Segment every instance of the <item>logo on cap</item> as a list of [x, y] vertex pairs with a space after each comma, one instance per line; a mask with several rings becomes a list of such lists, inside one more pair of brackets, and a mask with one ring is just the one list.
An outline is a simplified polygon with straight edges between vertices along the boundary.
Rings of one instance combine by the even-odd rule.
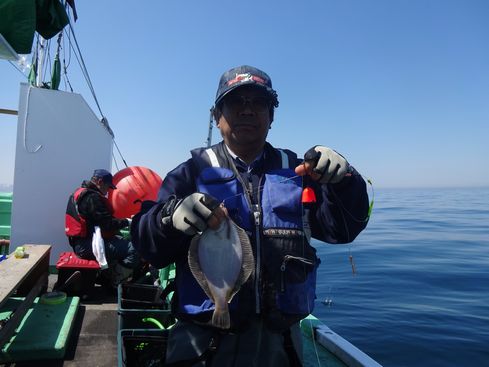
[[253, 81], [257, 83], [265, 85], [266, 84], [265, 80], [257, 76], [253, 75], [249, 73], [244, 73], [242, 74], [236, 74], [235, 78], [228, 81], [227, 84], [229, 86], [233, 85], [233, 84], [246, 82]]

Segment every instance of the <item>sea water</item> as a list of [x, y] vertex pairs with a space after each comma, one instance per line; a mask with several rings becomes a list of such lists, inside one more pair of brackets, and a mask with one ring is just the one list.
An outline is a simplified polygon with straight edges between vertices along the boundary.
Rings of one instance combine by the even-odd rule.
[[[317, 297], [314, 314], [336, 332], [385, 366], [489, 366], [489, 188], [447, 189], [376, 189], [375, 194], [375, 205], [369, 224], [351, 245], [329, 245], [315, 241], [322, 263], [318, 271]], [[351, 254], [356, 268], [354, 274], [349, 259]]]

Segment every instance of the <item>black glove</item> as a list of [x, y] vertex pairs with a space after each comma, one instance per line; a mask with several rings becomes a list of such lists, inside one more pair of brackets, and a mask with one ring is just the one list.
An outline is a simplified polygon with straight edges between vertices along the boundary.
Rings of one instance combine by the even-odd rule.
[[321, 146], [315, 146], [307, 151], [304, 156], [304, 161], [311, 161], [315, 165], [313, 171], [321, 176], [318, 180], [321, 184], [332, 183], [337, 183], [341, 181], [350, 168], [349, 164], [344, 157], [335, 151], [327, 147]]
[[170, 224], [176, 229], [188, 235], [192, 236], [207, 229], [207, 222], [212, 214], [212, 211], [218, 207], [220, 203], [215, 198], [210, 195], [202, 193], [194, 193], [182, 199], [178, 200], [174, 197], [169, 200], [162, 209], [162, 225], [167, 226]]

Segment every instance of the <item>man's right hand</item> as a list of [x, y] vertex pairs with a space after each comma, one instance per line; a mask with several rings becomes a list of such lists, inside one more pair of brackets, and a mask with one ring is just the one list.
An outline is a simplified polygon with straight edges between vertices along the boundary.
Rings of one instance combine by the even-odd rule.
[[[210, 195], [202, 193], [194, 193], [178, 201], [177, 201], [171, 209], [169, 213], [164, 213], [162, 217], [162, 223], [166, 226], [170, 220], [172, 226], [176, 229], [188, 235], [194, 235], [205, 230], [210, 224], [213, 228], [216, 221], [212, 215], [221, 217], [220, 203], [215, 198]], [[217, 217], [217, 222], [221, 222]]]
[[300, 176], [309, 175], [312, 179], [321, 183], [321, 184], [336, 183], [340, 182], [349, 171], [350, 170], [350, 166], [345, 158], [335, 151], [325, 146], [314, 146], [305, 153], [304, 158], [304, 163], [295, 168], [295, 172]]

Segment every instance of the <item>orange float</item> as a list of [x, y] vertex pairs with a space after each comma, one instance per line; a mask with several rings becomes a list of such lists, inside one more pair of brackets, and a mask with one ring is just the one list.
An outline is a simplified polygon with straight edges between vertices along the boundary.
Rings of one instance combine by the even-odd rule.
[[108, 198], [114, 210], [114, 216], [118, 218], [129, 218], [139, 212], [143, 201], [150, 200], [156, 200], [162, 181], [161, 177], [155, 172], [148, 168], [137, 166], [133, 166], [125, 168], [118, 172], [113, 177], [113, 183], [116, 185], [117, 189], [109, 191]]

